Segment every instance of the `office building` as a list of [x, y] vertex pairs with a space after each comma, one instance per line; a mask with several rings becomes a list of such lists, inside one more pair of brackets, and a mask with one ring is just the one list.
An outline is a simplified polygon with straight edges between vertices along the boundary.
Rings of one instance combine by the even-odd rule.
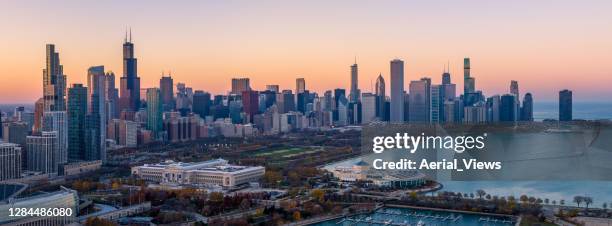
[[120, 80], [120, 111], [131, 111], [135, 112], [139, 110], [141, 97], [140, 92], [140, 79], [137, 72], [137, 60], [134, 53], [134, 45], [132, 42], [131, 31], [130, 29], [129, 38], [127, 32], [123, 45], [123, 75]]
[[441, 85], [430, 85], [430, 105], [429, 107], [430, 111], [430, 115], [429, 113], [430, 119], [428, 120], [432, 123], [439, 123], [443, 121], [442, 118], [443, 118], [442, 114], [443, 110], [443, 100], [441, 94]]
[[105, 109], [106, 123], [111, 119], [118, 118], [120, 113], [119, 108], [119, 91], [116, 87], [115, 82], [115, 74], [112, 72], [107, 72], [105, 75], [105, 83], [104, 85], [106, 89], [105, 94], [105, 105], [106, 103]]
[[27, 146], [27, 169], [31, 171], [36, 171], [44, 173], [49, 174], [57, 173], [58, 167], [59, 165], [56, 158], [57, 154], [57, 131], [51, 132], [42, 132], [40, 136], [27, 136], [26, 140]]
[[352, 102], [358, 102], [360, 97], [360, 91], [358, 87], [358, 66], [356, 62], [354, 64], [350, 66], [351, 77], [349, 78], [351, 79], [350, 88], [349, 101]]
[[385, 81], [381, 73], [379, 75], [376, 80], [375, 90], [376, 100], [376, 115], [379, 119], [384, 120], [385, 111], [386, 93], [386, 88]]
[[516, 98], [514, 95], [510, 94], [506, 94], [501, 96], [500, 103], [500, 121], [503, 122], [515, 122], [517, 121], [516, 108], [517, 107], [516, 102]]
[[2, 124], [3, 128], [3, 141], [7, 143], [14, 143], [24, 147], [26, 143], [26, 137], [28, 134], [28, 126], [26, 123], [22, 122], [5, 122]]
[[279, 93], [280, 89], [279, 90], [279, 85], [266, 85], [266, 89], [267, 91], [271, 91], [275, 93]]
[[40, 98], [35, 102], [34, 111], [34, 124], [32, 130], [35, 132], [40, 132], [42, 128], [42, 124], [44, 108], [44, 98]]
[[572, 111], [572, 91], [566, 89], [559, 92], [559, 121], [569, 121], [573, 120]]
[[19, 145], [11, 143], [0, 143], [0, 181], [19, 178], [21, 177], [22, 161], [22, 157], [21, 148]]
[[296, 81], [296, 94], [298, 94], [303, 93], [306, 89], [305, 79], [303, 78], [297, 78]]
[[253, 118], [255, 114], [258, 114], [259, 110], [259, 93], [256, 91], [250, 90], [248, 91], [243, 91], [242, 94], [242, 100], [244, 112], [247, 118], [247, 123], [251, 123], [253, 122]]
[[107, 138], [114, 140], [116, 144], [122, 147], [137, 147], [137, 138], [139, 126], [139, 123], [132, 121], [125, 120], [119, 119], [113, 119], [109, 122], [108, 126]]
[[428, 78], [422, 78], [421, 80], [415, 81], [411, 81], [409, 87], [409, 122], [430, 122], [431, 100], [431, 80]]
[[87, 113], [87, 88], [82, 86], [82, 84], [73, 84], [73, 86], [68, 89], [67, 113], [68, 121], [67, 119], [68, 127], [67, 125], [68, 133], [68, 160], [73, 161], [84, 160], [85, 156], [84, 149], [85, 151], [85, 120]]
[[249, 78], [232, 78], [231, 89], [231, 94], [237, 95], [241, 95], [243, 91], [247, 91], [251, 90]]
[[390, 83], [391, 89], [390, 114], [390, 122], [404, 122], [404, 61], [397, 59], [395, 59], [390, 62], [390, 72], [391, 81]]
[[162, 97], [163, 109], [165, 111], [169, 111], [174, 110], [175, 106], [174, 93], [174, 85], [172, 77], [170, 75], [166, 76], [162, 76], [160, 80], [160, 92]]
[[376, 114], [377, 110], [377, 100], [378, 96], [374, 94], [370, 93], [364, 93], [362, 94], [361, 103], [361, 123], [366, 124], [372, 121], [376, 120], [377, 116]]
[[162, 115], [163, 111], [162, 106], [162, 99], [159, 88], [147, 88], [147, 121], [146, 125], [147, 129], [151, 131], [155, 139], [159, 138], [160, 133], [163, 129], [163, 120]]
[[470, 58], [464, 58], [464, 93], [472, 93], [476, 92], [475, 85], [475, 78], [471, 77], [471, 69]]
[[90, 153], [95, 153], [98, 157], [94, 159], [86, 159], [89, 160], [101, 160], [105, 161], [106, 157], [106, 106], [104, 98], [106, 96], [105, 75], [104, 66], [93, 66], [88, 69], [88, 88], [87, 86], [88, 94], [88, 114], [89, 120], [86, 121], [86, 128], [90, 135], [86, 142], [87, 146], [96, 146], [94, 147], [90, 147], [90, 150], [96, 150]]
[[521, 121], [533, 121], [533, 98], [531, 93], [526, 93], [523, 99], [523, 105], [521, 108]]
[[193, 100], [192, 104], [194, 113], [199, 115], [202, 118], [204, 118], [210, 114], [210, 107], [212, 106], [211, 97], [210, 93], [205, 92], [200, 90], [196, 90], [193, 96]]

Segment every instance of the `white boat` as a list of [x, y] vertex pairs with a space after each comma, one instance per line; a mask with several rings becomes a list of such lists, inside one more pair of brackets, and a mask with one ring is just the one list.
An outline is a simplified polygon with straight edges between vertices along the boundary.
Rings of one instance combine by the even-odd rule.
[[419, 226], [425, 226], [425, 223], [422, 221], [420, 219], [416, 225]]

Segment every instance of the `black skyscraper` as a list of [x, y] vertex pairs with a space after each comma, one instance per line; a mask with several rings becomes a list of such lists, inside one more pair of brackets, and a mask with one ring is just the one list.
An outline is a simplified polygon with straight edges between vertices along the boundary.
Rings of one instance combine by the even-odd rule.
[[197, 114], [202, 118], [204, 118], [210, 114], [211, 100], [211, 95], [208, 93], [203, 91], [197, 90], [196, 90], [193, 96], [193, 112]]
[[137, 60], [134, 56], [134, 45], [131, 41], [131, 30], [128, 38], [127, 33], [123, 46], [123, 77], [121, 77], [120, 92], [120, 100], [121, 110], [136, 111], [140, 108], [140, 79], [137, 74]]
[[533, 121], [533, 101], [532, 94], [530, 93], [526, 93], [523, 100], [523, 105], [521, 109], [521, 120], [524, 121]]
[[563, 90], [559, 92], [559, 121], [570, 121], [573, 119], [572, 114], [572, 91], [570, 90]]

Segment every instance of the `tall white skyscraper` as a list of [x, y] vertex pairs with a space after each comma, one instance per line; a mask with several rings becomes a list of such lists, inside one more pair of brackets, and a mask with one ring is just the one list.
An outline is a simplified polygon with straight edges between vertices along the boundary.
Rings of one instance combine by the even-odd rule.
[[404, 119], [404, 61], [397, 59], [395, 59], [390, 62], [391, 92], [390, 113], [390, 122], [402, 122]]
[[44, 112], [43, 119], [43, 131], [47, 132], [51, 132], [53, 131], [57, 132], [56, 154], [55, 158], [58, 164], [63, 164], [68, 162], [68, 127], [67, 116], [65, 111], [51, 111], [47, 112]]

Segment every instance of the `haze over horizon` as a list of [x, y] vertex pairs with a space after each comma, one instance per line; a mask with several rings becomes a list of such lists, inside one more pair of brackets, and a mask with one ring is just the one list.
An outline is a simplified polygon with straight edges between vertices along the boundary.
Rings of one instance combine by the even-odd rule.
[[142, 88], [158, 86], [162, 71], [171, 72], [175, 83], [182, 82], [197, 90], [203, 90], [216, 94], [225, 94], [230, 88], [230, 80], [234, 77], [250, 77], [253, 89], [263, 90], [266, 84], [279, 84], [282, 89], [295, 89], [295, 78], [306, 78], [306, 87], [319, 93], [336, 88], [350, 88], [350, 67], [356, 56], [359, 67], [359, 86], [363, 92], [371, 92], [376, 76], [382, 72], [389, 87], [389, 61], [397, 57], [405, 61], [405, 88], [412, 81], [427, 76], [438, 84], [445, 65], [450, 62], [452, 81], [459, 87], [463, 86], [462, 60], [470, 56], [477, 89], [488, 95], [508, 93], [510, 80], [518, 80], [521, 95], [531, 91], [536, 101], [555, 101], [560, 89], [573, 89], [575, 101], [608, 101], [612, 95], [612, 64], [608, 63], [612, 56], [612, 16], [607, 12], [612, 6], [611, 1], [536, 1], [491, 2], [474, 0], [462, 2], [447, 1], [409, 2], [397, 1], [381, 2], [371, 1], [310, 1], [306, 2], [242, 1], [164, 3], [160, 1], [134, 2], [111, 1], [103, 2], [62, 1], [70, 4], [40, 1], [18, 2], [0, 2], [0, 25], [7, 34], [0, 37], [0, 67], [4, 71], [0, 86], [0, 103], [32, 103], [42, 95], [42, 70], [45, 64], [45, 43], [55, 44], [69, 84], [86, 82], [86, 71], [89, 66], [104, 65], [107, 70], [114, 71], [118, 81], [122, 71], [121, 47], [126, 28], [131, 27]]

